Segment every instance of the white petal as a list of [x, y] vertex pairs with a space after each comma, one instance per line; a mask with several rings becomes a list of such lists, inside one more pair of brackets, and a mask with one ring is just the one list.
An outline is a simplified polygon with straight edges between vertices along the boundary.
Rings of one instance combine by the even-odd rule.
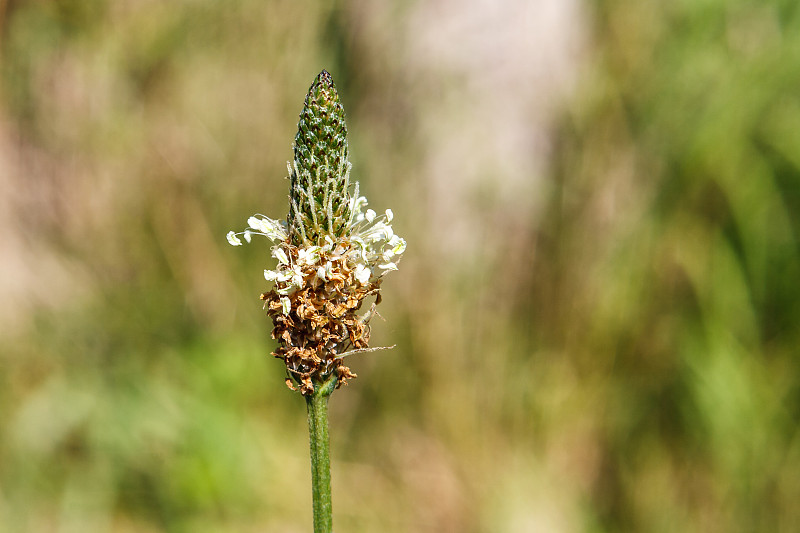
[[395, 263], [385, 263], [387, 264], [383, 264], [379, 265], [379, 269], [380, 268], [387, 271], [399, 270]]
[[351, 199], [351, 210], [358, 212], [362, 207], [367, 205], [367, 199], [363, 196], [359, 196], [361, 197]]
[[280, 264], [288, 265], [289, 263], [288, 257], [286, 255], [285, 251], [281, 248], [275, 248], [272, 252], [273, 257], [274, 257], [278, 260]]
[[[399, 255], [401, 254], [405, 251], [406, 247], [406, 242], [403, 238], [398, 238], [398, 242], [395, 244], [393, 249], [392, 250], [394, 254]], [[391, 240], [390, 243], [391, 245]]]
[[283, 282], [288, 281], [291, 277], [292, 273], [291, 269], [287, 271], [286, 267], [282, 265], [278, 265], [278, 266], [274, 271], [276, 274], [276, 281]]
[[269, 223], [265, 223], [265, 233], [267, 237], [274, 241], [282, 241], [287, 239], [287, 233], [285, 227], [285, 223], [281, 221], [276, 221], [270, 220]]
[[237, 237], [235, 232], [231, 231], [227, 234], [227, 239], [229, 243], [230, 244], [234, 246], [240, 246], [243, 244], [239, 238]]
[[282, 311], [284, 315], [288, 315], [291, 310], [291, 302], [289, 298], [284, 296], [284, 297], [279, 298], [282, 305]]
[[386, 209], [385, 214], [386, 214], [387, 222], [391, 222], [393, 219], [393, 213], [391, 209]]
[[294, 285], [298, 288], [302, 287], [303, 285], [303, 277], [301, 272], [300, 272], [299, 269], [295, 270], [292, 276], [291, 281], [292, 285]]
[[368, 209], [366, 212], [365, 217], [368, 222], [371, 223], [373, 222], [376, 216], [376, 212], [372, 209]]
[[264, 218], [259, 218], [256, 216], [251, 216], [248, 220], [248, 224], [250, 228], [274, 241], [279, 240], [285, 240], [287, 235], [285, 227], [286, 225], [284, 221], [273, 220], [260, 214]]
[[298, 263], [303, 264], [312, 265], [318, 262], [320, 258], [320, 247], [316, 246], [313, 246], [305, 249], [301, 249], [298, 253]]
[[250, 231], [248, 230], [246, 230], [243, 232], [244, 238], [249, 244], [251, 241], [252, 236]]
[[318, 267], [316, 272], [317, 278], [323, 281], [327, 281], [326, 271], [325, 267], [321, 266], [319, 267]]
[[360, 263], [356, 268], [354, 274], [356, 278], [362, 285], [366, 284], [369, 280], [371, 274], [369, 269]]
[[263, 221], [259, 219], [254, 216], [250, 216], [252, 217], [249, 217], [247, 222], [248, 222], [249, 227], [255, 230], [263, 232], [265, 231], [262, 228], [262, 223]]
[[274, 282], [278, 280], [280, 276], [278, 272], [270, 270], [264, 270], [264, 276], [267, 281]]

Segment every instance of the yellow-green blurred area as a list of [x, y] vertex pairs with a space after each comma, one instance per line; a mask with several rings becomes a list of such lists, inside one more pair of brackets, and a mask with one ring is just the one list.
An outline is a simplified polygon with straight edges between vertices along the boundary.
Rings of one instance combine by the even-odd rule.
[[304, 401], [286, 388], [259, 293], [269, 288], [261, 271], [273, 266], [267, 239], [235, 249], [224, 238], [255, 212], [282, 219], [288, 210], [286, 168], [306, 90], [322, 68], [331, 71], [347, 113], [353, 173], [374, 210], [394, 210], [394, 230], [409, 242], [399, 271], [386, 276], [371, 344], [395, 349], [353, 356], [350, 365], [360, 376], [330, 399], [334, 522], [339, 532], [792, 532], [800, 529], [800, 9], [796, 1], [646, 0], [425, 1], [421, 2], [30, 0], [0, 2], [0, 532], [299, 532], [311, 530], [310, 471]]

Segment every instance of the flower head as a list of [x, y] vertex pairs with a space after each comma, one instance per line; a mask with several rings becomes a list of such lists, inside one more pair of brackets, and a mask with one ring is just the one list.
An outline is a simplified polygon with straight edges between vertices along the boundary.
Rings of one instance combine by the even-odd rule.
[[[286, 362], [289, 386], [307, 394], [334, 378], [339, 386], [355, 375], [341, 361], [349, 352], [367, 350], [369, 337], [369, 322], [376, 304], [380, 302], [380, 284], [385, 273], [395, 270], [407, 243], [392, 230], [393, 212], [388, 209], [381, 215], [370, 209], [366, 198], [359, 195], [358, 183], [351, 184], [344, 112], [330, 74], [323, 70], [310, 88], [300, 115], [294, 150], [294, 161], [289, 165], [290, 191], [288, 220], [284, 222], [258, 214], [248, 218], [248, 228], [241, 232], [229, 232], [227, 238], [230, 245], [242, 245], [241, 235], [248, 244], [253, 235], [264, 236], [273, 242], [272, 255], [277, 261], [276, 268], [264, 270], [265, 280], [274, 283], [273, 289], [263, 294], [262, 299], [274, 326], [272, 335], [280, 344], [273, 354]], [[374, 308], [360, 317], [357, 313], [368, 296], [375, 296]]]

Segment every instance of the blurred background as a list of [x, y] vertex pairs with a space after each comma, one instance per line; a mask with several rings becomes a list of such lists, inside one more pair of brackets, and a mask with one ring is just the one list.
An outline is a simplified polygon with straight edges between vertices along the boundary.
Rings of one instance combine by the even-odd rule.
[[397, 349], [354, 357], [350, 365], [360, 376], [331, 398], [334, 519], [338, 532], [784, 532], [800, 530], [800, 10], [795, 1], [486, 0], [410, 2], [239, 0], [218, 3], [199, 1], [30, 0], [0, 2], [0, 530], [11, 532], [299, 532], [311, 530], [310, 478], [304, 401], [285, 387], [258, 294], [268, 288], [261, 271], [271, 265], [266, 241], [233, 249], [224, 238], [256, 212], [282, 218], [287, 210], [286, 168], [305, 92], [321, 68], [332, 72], [348, 116], [353, 174], [375, 210], [394, 209], [395, 231], [409, 241], [399, 272], [387, 276], [371, 342]]

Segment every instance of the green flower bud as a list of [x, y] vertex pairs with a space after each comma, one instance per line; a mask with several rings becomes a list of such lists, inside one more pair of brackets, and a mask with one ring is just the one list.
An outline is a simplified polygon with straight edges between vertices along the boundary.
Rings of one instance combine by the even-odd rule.
[[346, 233], [351, 218], [351, 204], [349, 176], [351, 167], [348, 157], [347, 131], [344, 110], [330, 74], [323, 69], [309, 89], [300, 117], [294, 144], [294, 163], [289, 167], [290, 181], [290, 202], [287, 220], [290, 244], [297, 246], [322, 245], [326, 234], [335, 240]]

